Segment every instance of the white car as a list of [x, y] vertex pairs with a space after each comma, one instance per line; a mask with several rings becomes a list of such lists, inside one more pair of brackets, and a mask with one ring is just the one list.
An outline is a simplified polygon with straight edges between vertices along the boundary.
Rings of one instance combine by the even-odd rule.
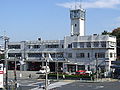
[[[42, 68], [36, 73], [39, 74], [45, 74], [46, 72], [46, 66], [42, 66]], [[47, 67], [47, 73], [51, 72], [50, 71], [50, 69], [48, 65]]]
[[89, 75], [89, 77], [92, 73], [92, 71], [86, 71], [85, 73]]

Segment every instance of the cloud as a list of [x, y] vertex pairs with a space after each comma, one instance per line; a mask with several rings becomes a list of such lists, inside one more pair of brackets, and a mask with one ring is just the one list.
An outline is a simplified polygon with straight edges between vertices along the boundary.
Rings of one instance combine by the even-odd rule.
[[112, 20], [112, 24], [109, 25], [111, 26], [108, 26], [113, 28], [113, 29], [117, 27], [120, 27], [120, 16], [117, 17]]
[[115, 19], [117, 20], [115, 21], [120, 22], [120, 16]]
[[79, 3], [81, 2], [75, 2], [77, 3], [73, 2], [60, 3], [56, 5], [61, 6], [67, 8], [74, 8], [76, 4], [77, 9], [80, 5], [81, 3], [82, 5], [82, 7], [85, 8], [117, 8], [118, 6], [119, 4], [120, 6], [120, 0], [88, 0], [87, 2], [83, 2]]

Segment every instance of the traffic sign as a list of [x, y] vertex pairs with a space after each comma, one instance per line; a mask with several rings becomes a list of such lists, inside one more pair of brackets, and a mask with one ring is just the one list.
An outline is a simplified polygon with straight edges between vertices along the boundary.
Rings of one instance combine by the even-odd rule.
[[3, 85], [3, 76], [4, 72], [3, 68], [3, 64], [0, 64], [0, 88], [1, 88], [5, 87]]

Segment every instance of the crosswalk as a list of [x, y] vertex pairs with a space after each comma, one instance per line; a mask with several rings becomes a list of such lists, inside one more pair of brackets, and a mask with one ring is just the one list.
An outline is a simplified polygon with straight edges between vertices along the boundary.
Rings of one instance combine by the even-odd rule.
[[[60, 87], [67, 84], [70, 84], [72, 82], [56, 82], [54, 83], [53, 83], [48, 86], [48, 90], [55, 88]], [[44, 90], [41, 88], [37, 87], [35, 88], [29, 90]]]

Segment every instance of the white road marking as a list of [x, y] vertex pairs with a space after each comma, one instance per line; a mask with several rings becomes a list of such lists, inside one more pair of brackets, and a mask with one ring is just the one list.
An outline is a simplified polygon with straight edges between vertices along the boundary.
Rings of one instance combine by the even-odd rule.
[[[72, 82], [57, 82], [55, 83], [51, 84], [48, 86], [48, 90], [49, 89], [60, 87], [63, 85], [65, 85], [70, 83]], [[41, 88], [37, 87], [35, 88], [29, 90], [44, 90]]]
[[98, 86], [94, 89], [97, 89], [104, 88], [104, 86]]

